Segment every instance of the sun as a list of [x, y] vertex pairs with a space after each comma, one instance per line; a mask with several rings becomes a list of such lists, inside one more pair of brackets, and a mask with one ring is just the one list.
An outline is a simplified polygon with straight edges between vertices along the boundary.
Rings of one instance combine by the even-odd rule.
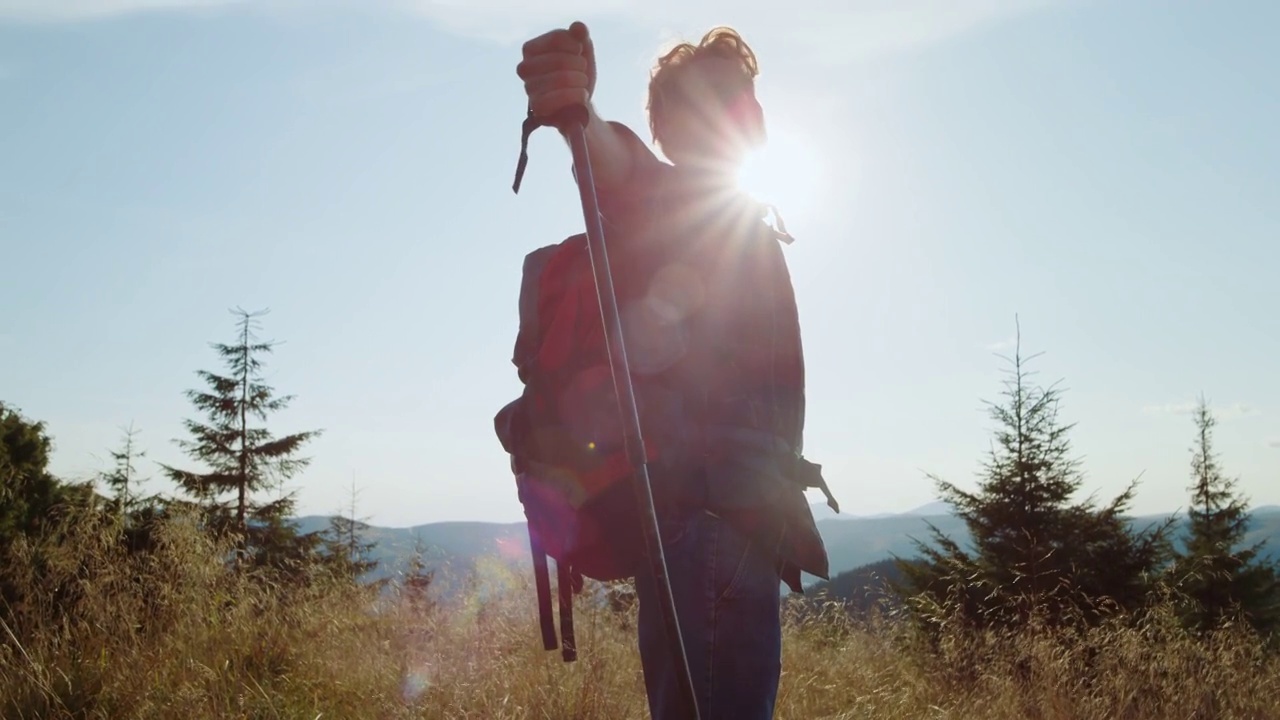
[[738, 187], [759, 201], [774, 205], [789, 223], [793, 217], [798, 219], [809, 216], [818, 209], [824, 185], [824, 165], [816, 143], [786, 128], [770, 124], [768, 143], [746, 157], [737, 176]]

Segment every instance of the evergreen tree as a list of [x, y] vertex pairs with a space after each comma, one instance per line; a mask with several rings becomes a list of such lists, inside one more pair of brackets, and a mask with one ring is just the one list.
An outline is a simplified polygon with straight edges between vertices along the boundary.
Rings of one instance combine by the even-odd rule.
[[1201, 397], [1194, 413], [1196, 433], [1191, 462], [1192, 477], [1188, 535], [1184, 551], [1178, 553], [1171, 570], [1175, 585], [1183, 599], [1183, 617], [1188, 626], [1202, 632], [1212, 630], [1225, 620], [1243, 616], [1259, 631], [1270, 632], [1280, 626], [1280, 585], [1275, 564], [1261, 561], [1259, 556], [1264, 542], [1241, 548], [1250, 520], [1247, 502], [1237, 491], [1237, 481], [1226, 476], [1213, 449], [1213, 431], [1217, 422], [1205, 399]]
[[1010, 377], [1005, 383], [1004, 404], [986, 403], [998, 428], [976, 492], [968, 492], [933, 476], [942, 498], [952, 505], [969, 530], [973, 548], [964, 548], [930, 525], [936, 548], [917, 541], [923, 558], [916, 562], [899, 561], [904, 579], [895, 585], [920, 617], [936, 619], [957, 613], [975, 625], [1021, 626], [1037, 613], [1053, 625], [1096, 618], [1104, 603], [1132, 609], [1146, 601], [1146, 576], [1157, 568], [1165, 556], [1165, 527], [1133, 535], [1123, 513], [1132, 497], [1133, 485], [1106, 507], [1096, 508], [1092, 500], [1072, 502], [1084, 483], [1076, 460], [1072, 458], [1068, 434], [1073, 427], [1059, 422], [1060, 389], [1033, 386], [1021, 353], [1020, 338]]
[[400, 594], [412, 612], [423, 615], [429, 614], [436, 605], [430, 596], [430, 588], [434, 580], [435, 570], [429, 570], [425, 558], [428, 549], [420, 535], [415, 534], [415, 546], [413, 555], [409, 558], [407, 571], [401, 572]]
[[[205, 421], [187, 420], [183, 423], [192, 439], [177, 441], [189, 457], [207, 467], [205, 471], [185, 470], [161, 464], [165, 473], [200, 506], [208, 528], [216, 534], [229, 533], [237, 537], [241, 560], [259, 566], [296, 569], [313, 554], [319, 543], [317, 534], [300, 535], [290, 521], [296, 502], [294, 493], [283, 491], [283, 483], [306, 468], [310, 459], [298, 456], [304, 445], [318, 436], [320, 431], [301, 432], [278, 437], [263, 425], [272, 413], [286, 409], [294, 396], [279, 396], [263, 381], [261, 356], [272, 351], [276, 343], [259, 341], [255, 334], [257, 314], [237, 309], [237, 337], [235, 343], [211, 345], [226, 364], [225, 374], [197, 371], [208, 389], [187, 391], [186, 396], [205, 416]], [[275, 499], [260, 501], [254, 496], [272, 489], [280, 491]]]
[[122, 541], [130, 553], [139, 553], [154, 550], [158, 539], [155, 532], [167, 515], [168, 508], [165, 500], [158, 495], [142, 496], [141, 489], [147, 478], [140, 477], [137, 461], [146, 456], [146, 452], [141, 450], [136, 438], [138, 431], [131, 425], [123, 430], [123, 440], [118, 449], [110, 451], [113, 464], [111, 469], [99, 476], [112, 495], [107, 502], [107, 511], [118, 520]]
[[357, 491], [353, 483], [347, 513], [331, 516], [325, 539], [326, 557], [333, 568], [340, 576], [357, 582], [377, 568], [379, 562], [370, 556], [377, 543], [366, 541], [364, 535], [369, 528], [364, 518], [358, 518], [356, 506]]
[[112, 469], [102, 475], [101, 479], [112, 493], [112, 510], [120, 517], [126, 519], [143, 503], [138, 491], [144, 479], [140, 478], [135, 462], [146, 455], [145, 451], [140, 450], [135, 440], [137, 432], [131, 424], [128, 428], [123, 430], [124, 436], [121, 448], [110, 452], [114, 464]]
[[49, 472], [48, 465], [52, 442], [44, 423], [26, 418], [17, 410], [0, 401], [0, 546], [7, 546], [18, 534], [33, 535], [54, 522], [60, 509], [89, 502], [92, 495], [88, 485], [63, 483]]
[[[0, 400], [0, 619], [10, 620], [29, 609], [23, 590], [30, 587], [30, 581], [21, 578], [40, 577], [49, 555], [42, 552], [22, 552], [22, 548], [49, 549], [59, 546], [64, 528], [82, 516], [79, 512], [93, 507], [95, 498], [90, 483], [67, 483], [59, 480], [47, 469], [52, 442], [43, 422], [29, 419]], [[55, 594], [59, 599], [66, 599], [80, 590], [75, 587], [58, 588]]]

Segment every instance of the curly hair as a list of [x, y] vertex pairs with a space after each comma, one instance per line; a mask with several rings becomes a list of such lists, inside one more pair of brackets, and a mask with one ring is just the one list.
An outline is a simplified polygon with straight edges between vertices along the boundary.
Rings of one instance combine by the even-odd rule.
[[670, 104], [679, 102], [683, 98], [676, 88], [676, 79], [680, 72], [705, 59], [714, 58], [733, 61], [739, 63], [744, 79], [751, 84], [759, 74], [759, 67], [755, 53], [736, 30], [722, 26], [708, 31], [697, 45], [686, 42], [677, 45], [660, 57], [652, 71], [649, 85], [647, 107], [650, 131], [655, 141], [661, 143], [659, 130], [665, 110]]

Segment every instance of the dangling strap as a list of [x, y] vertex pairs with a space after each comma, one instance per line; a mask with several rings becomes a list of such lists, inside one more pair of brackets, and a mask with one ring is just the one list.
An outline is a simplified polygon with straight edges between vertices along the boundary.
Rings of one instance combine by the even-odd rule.
[[825, 479], [821, 472], [821, 465], [812, 462], [802, 457], [797, 457], [797, 479], [803, 487], [820, 489], [826, 498], [828, 506], [839, 515], [839, 505], [829, 488]]
[[547, 556], [541, 543], [531, 528], [530, 533], [531, 549], [534, 568], [536, 592], [539, 612], [539, 619], [542, 637], [545, 650], [550, 651], [556, 649], [557, 642], [551, 604], [549, 571]]
[[573, 623], [573, 606], [574, 580], [573, 575], [568, 564], [557, 561], [557, 580], [559, 600], [561, 640], [562, 644], [562, 655], [565, 662], [572, 662], [577, 659]]
[[772, 211], [776, 221], [776, 228], [770, 228], [777, 239], [789, 244], [794, 243], [795, 239], [786, 229], [784, 221], [777, 207], [771, 204], [764, 205], [765, 212]]
[[531, 134], [540, 127], [546, 124], [534, 115], [531, 106], [527, 112], [527, 116], [522, 125], [521, 149], [517, 165], [513, 187], [513, 192], [518, 193], [528, 162], [528, 144]]

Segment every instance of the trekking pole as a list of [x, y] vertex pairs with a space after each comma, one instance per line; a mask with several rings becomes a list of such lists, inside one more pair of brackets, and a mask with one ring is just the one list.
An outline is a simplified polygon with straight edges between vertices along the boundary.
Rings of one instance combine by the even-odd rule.
[[[667, 638], [671, 647], [677, 678], [690, 718], [698, 720], [700, 715], [669, 578], [652, 492], [640, 422], [622, 331], [622, 325], [607, 252], [593, 173], [587, 146], [586, 132], [589, 116], [585, 106], [575, 105], [566, 108], [547, 121], [540, 121], [530, 113], [525, 128], [525, 140], [534, 127], [543, 124], [557, 127], [567, 138], [571, 147], [576, 180], [579, 188], [586, 229], [587, 241], [604, 329], [613, 382], [624, 427], [624, 445], [633, 473], [633, 487], [640, 513], [651, 573], [656, 587]], [[518, 189], [526, 158], [523, 150], [513, 190]]]
[[667, 637], [672, 649], [677, 677], [691, 717], [696, 720], [700, 716], [669, 578], [652, 492], [640, 422], [622, 330], [621, 320], [606, 247], [603, 228], [585, 134], [589, 116], [585, 106], [572, 106], [555, 119], [556, 126], [566, 133], [571, 147], [587, 232], [588, 248], [593, 270], [615, 390], [624, 426], [624, 444], [633, 472], [633, 486], [641, 515], [650, 565], [662, 611]]

